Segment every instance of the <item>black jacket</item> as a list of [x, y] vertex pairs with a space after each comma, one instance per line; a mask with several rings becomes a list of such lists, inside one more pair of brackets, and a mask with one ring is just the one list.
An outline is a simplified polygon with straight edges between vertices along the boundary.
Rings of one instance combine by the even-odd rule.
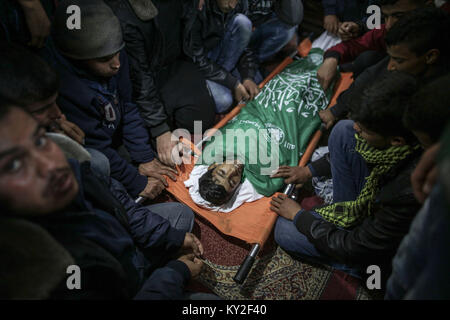
[[329, 109], [337, 119], [342, 119], [346, 117], [349, 110], [353, 95], [359, 95], [370, 85], [387, 73], [387, 68], [389, 61], [389, 55], [374, 65], [368, 68], [358, 76], [348, 89], [342, 92], [339, 96], [336, 104]]
[[421, 151], [417, 151], [402, 161], [383, 177], [380, 182], [381, 188], [376, 198], [372, 215], [368, 217], [359, 225], [350, 230], [345, 230], [328, 221], [318, 218], [308, 211], [300, 212], [294, 221], [298, 230], [307, 236], [308, 240], [320, 251], [337, 261], [350, 265], [370, 265], [389, 266], [402, 238], [407, 234], [412, 220], [420, 208], [420, 204], [415, 200], [410, 181], [410, 176], [420, 156]]
[[[127, 53], [130, 61], [130, 75], [133, 87], [133, 97], [139, 107], [144, 122], [150, 129], [152, 137], [156, 137], [170, 130], [167, 120], [168, 116], [159, 93], [160, 85], [158, 79], [159, 74], [164, 68], [183, 56], [182, 45], [182, 27], [183, 1], [178, 0], [152, 1], [158, 10], [158, 14], [155, 18], [145, 21], [139, 18], [127, 0], [105, 0], [120, 20]], [[194, 0], [185, 2], [192, 4]]]
[[179, 249], [183, 242], [185, 233], [172, 228], [168, 221], [144, 207], [137, 205], [113, 179], [109, 182], [104, 179], [97, 178], [92, 172], [87, 162], [80, 164], [70, 161], [79, 185], [79, 192], [71, 206], [57, 213], [31, 219], [49, 232], [70, 254], [81, 271], [81, 290], [68, 290], [65, 280], [54, 290], [51, 297], [57, 299], [131, 299], [183, 299], [184, 286], [190, 278], [189, 268], [182, 262], [174, 259], [165, 264]]
[[[200, 69], [205, 78], [218, 83], [232, 90], [236, 88], [239, 82], [233, 75], [212, 61], [207, 56], [208, 52], [218, 45], [224, 35], [226, 24], [238, 13], [246, 14], [248, 11], [248, 5], [247, 0], [241, 0], [234, 10], [226, 14], [222, 13], [218, 7], [215, 0], [205, 0], [205, 4], [202, 11], [198, 11], [195, 6], [187, 6], [185, 15], [186, 19], [184, 28], [183, 45], [184, 51]], [[258, 66], [255, 54], [247, 47], [238, 64], [238, 69], [242, 79], [254, 79]]]
[[[389, 63], [390, 57], [386, 56], [376, 63], [363, 71], [355, 80], [348, 89], [342, 92], [339, 96], [336, 104], [329, 109], [337, 119], [341, 119], [345, 118], [350, 110], [350, 105], [354, 97], [361, 95], [364, 90], [374, 83], [378, 79], [380, 79], [390, 72], [387, 69]], [[437, 78], [450, 72], [450, 66], [447, 64], [441, 64], [437, 69], [434, 75], [426, 77], [422, 75], [416, 77], [421, 84], [425, 84], [430, 82]]]
[[267, 0], [263, 1], [259, 0], [248, 0], [249, 11], [247, 15], [252, 22], [255, 27], [260, 25], [270, 19], [272, 13], [276, 13], [277, 17], [283, 22], [289, 25], [294, 26], [299, 25], [303, 19], [303, 5], [301, 0]]

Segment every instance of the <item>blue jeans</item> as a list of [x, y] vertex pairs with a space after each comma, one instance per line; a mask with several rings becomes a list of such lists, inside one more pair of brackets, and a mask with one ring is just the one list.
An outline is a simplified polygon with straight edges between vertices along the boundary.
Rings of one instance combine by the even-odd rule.
[[[167, 203], [161, 203], [145, 206], [145, 208], [169, 221], [171, 227], [184, 232], [191, 232], [193, 228], [194, 224], [194, 214], [192, 210], [187, 206], [180, 203], [171, 202]], [[169, 256], [164, 252], [159, 252], [157, 253], [153, 253], [151, 257], [151, 261], [150, 266], [153, 271], [156, 267], [160, 267], [164, 265], [169, 261], [177, 258], [174, 256]], [[143, 267], [141, 272], [148, 272], [148, 268]], [[139, 263], [144, 266], [148, 262], [142, 261]]]
[[195, 217], [193, 211], [187, 206], [183, 204], [175, 202], [170, 202], [166, 203], [161, 203], [145, 206], [148, 209], [154, 213], [164, 218], [169, 221], [171, 226], [176, 229], [187, 232], [191, 232], [194, 225], [194, 221]]
[[[366, 177], [370, 174], [365, 161], [360, 154], [355, 151], [356, 144], [355, 131], [353, 127], [354, 122], [350, 120], [341, 120], [336, 124], [331, 133], [328, 142], [333, 183], [333, 202], [352, 201], [356, 199], [364, 186]], [[348, 266], [343, 264], [337, 263], [330, 258], [317, 251], [313, 244], [309, 242], [306, 236], [297, 230], [293, 222], [282, 217], [278, 217], [275, 228], [275, 240], [283, 249], [292, 255], [299, 258], [310, 261], [330, 265], [335, 269], [343, 271], [356, 277], [360, 277], [360, 267], [356, 266]], [[322, 218], [318, 213], [312, 212], [318, 217]]]
[[330, 161], [333, 184], [333, 202], [353, 201], [357, 198], [364, 186], [367, 177], [369, 176], [370, 172], [365, 161], [361, 155], [355, 151], [356, 144], [355, 131], [353, 127], [354, 122], [351, 120], [340, 120], [334, 127], [329, 137], [328, 144], [330, 155]]
[[[187, 206], [183, 204], [179, 203], [169, 202], [171, 203], [163, 203], [146, 206], [148, 209], [166, 219], [169, 221], [171, 226], [178, 230], [181, 230], [187, 232], [191, 232], [194, 225], [194, 221], [195, 217], [193, 211]], [[221, 298], [214, 294], [199, 292], [194, 292], [186, 291], [183, 299], [190, 300], [221, 300]]]
[[291, 26], [284, 23], [273, 13], [270, 19], [256, 28], [252, 35], [250, 42], [250, 47], [256, 52], [258, 60], [260, 63], [265, 61], [278, 52], [291, 40], [295, 33], [297, 26]]
[[[360, 279], [361, 277], [361, 269], [357, 266], [349, 266], [336, 262], [319, 252], [312, 243], [308, 240], [306, 236], [297, 229], [293, 222], [280, 216], [276, 220], [274, 235], [276, 243], [290, 255], [300, 260], [311, 263], [316, 263], [330, 266], [334, 269], [342, 271]], [[320, 218], [323, 218], [317, 213], [311, 210], [311, 213]]]
[[[226, 71], [230, 72], [234, 71], [242, 54], [249, 43], [252, 33], [252, 23], [244, 14], [237, 14], [229, 20], [226, 26], [225, 34], [219, 44], [208, 53], [208, 58], [225, 69]], [[221, 113], [230, 108], [233, 102], [233, 93], [226, 87], [207, 79], [207, 85], [214, 99], [216, 107], [216, 112]]]

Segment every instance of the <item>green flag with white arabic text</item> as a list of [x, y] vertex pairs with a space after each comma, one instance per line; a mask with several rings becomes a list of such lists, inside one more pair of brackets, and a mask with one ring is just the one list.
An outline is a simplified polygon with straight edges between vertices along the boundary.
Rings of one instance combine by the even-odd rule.
[[307, 57], [294, 61], [264, 86], [260, 94], [243, 108], [241, 112], [220, 129], [214, 137], [206, 144], [201, 156], [196, 164], [208, 165], [215, 162], [232, 161], [236, 159], [244, 164], [244, 177], [248, 179], [259, 193], [269, 197], [284, 185], [282, 178], [270, 179], [270, 174], [281, 165], [296, 166], [305, 150], [311, 136], [318, 128], [321, 122], [317, 112], [327, 107], [333, 88], [328, 89], [326, 95], [315, 76], [323, 58], [323, 50], [313, 47]]

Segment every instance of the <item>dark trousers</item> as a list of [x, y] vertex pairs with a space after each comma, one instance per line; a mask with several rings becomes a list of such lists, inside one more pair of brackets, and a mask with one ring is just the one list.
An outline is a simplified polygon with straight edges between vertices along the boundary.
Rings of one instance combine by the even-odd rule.
[[[365, 161], [360, 154], [355, 151], [356, 144], [355, 131], [353, 128], [353, 121], [349, 120], [340, 120], [334, 127], [330, 135], [328, 142], [333, 183], [333, 202], [350, 201], [355, 201], [364, 186], [366, 178], [370, 173]], [[280, 216], [277, 219], [274, 232], [275, 240], [283, 249], [293, 256], [303, 261], [329, 265], [335, 269], [343, 271], [355, 277], [361, 277], [361, 266], [355, 265], [346, 265], [335, 261], [330, 257], [317, 250], [304, 234], [297, 229], [293, 222]], [[318, 213], [312, 211], [317, 217], [322, 218]]]
[[363, 188], [367, 177], [369, 176], [370, 172], [364, 159], [355, 149], [356, 145], [355, 131], [353, 127], [354, 122], [351, 120], [340, 120], [334, 127], [329, 137], [328, 144], [330, 155], [330, 161], [333, 183], [333, 202], [355, 201]]
[[177, 60], [158, 73], [158, 82], [160, 85], [160, 94], [170, 120], [169, 126], [173, 130], [177, 128], [183, 128], [192, 133], [194, 132], [194, 121], [202, 121], [202, 127], [203, 131], [213, 126], [215, 119], [215, 106], [213, 98], [210, 95], [204, 78], [193, 63], [181, 60]]

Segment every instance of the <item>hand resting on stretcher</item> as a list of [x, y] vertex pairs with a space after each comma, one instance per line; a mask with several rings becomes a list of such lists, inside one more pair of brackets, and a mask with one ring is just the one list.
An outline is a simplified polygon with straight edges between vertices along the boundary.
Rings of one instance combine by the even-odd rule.
[[316, 78], [317, 70], [323, 59], [323, 48], [312, 48], [307, 57], [292, 62], [279, 74], [266, 84], [258, 96], [244, 107], [237, 115], [218, 131], [216, 135], [206, 144], [189, 178], [185, 183], [194, 202], [213, 211], [230, 212], [245, 202], [249, 202], [272, 195], [284, 186], [283, 178], [270, 178], [271, 174], [280, 166], [296, 166], [308, 143], [311, 135], [317, 130], [321, 121], [317, 113], [327, 107], [333, 91], [334, 83], [325, 93]]

